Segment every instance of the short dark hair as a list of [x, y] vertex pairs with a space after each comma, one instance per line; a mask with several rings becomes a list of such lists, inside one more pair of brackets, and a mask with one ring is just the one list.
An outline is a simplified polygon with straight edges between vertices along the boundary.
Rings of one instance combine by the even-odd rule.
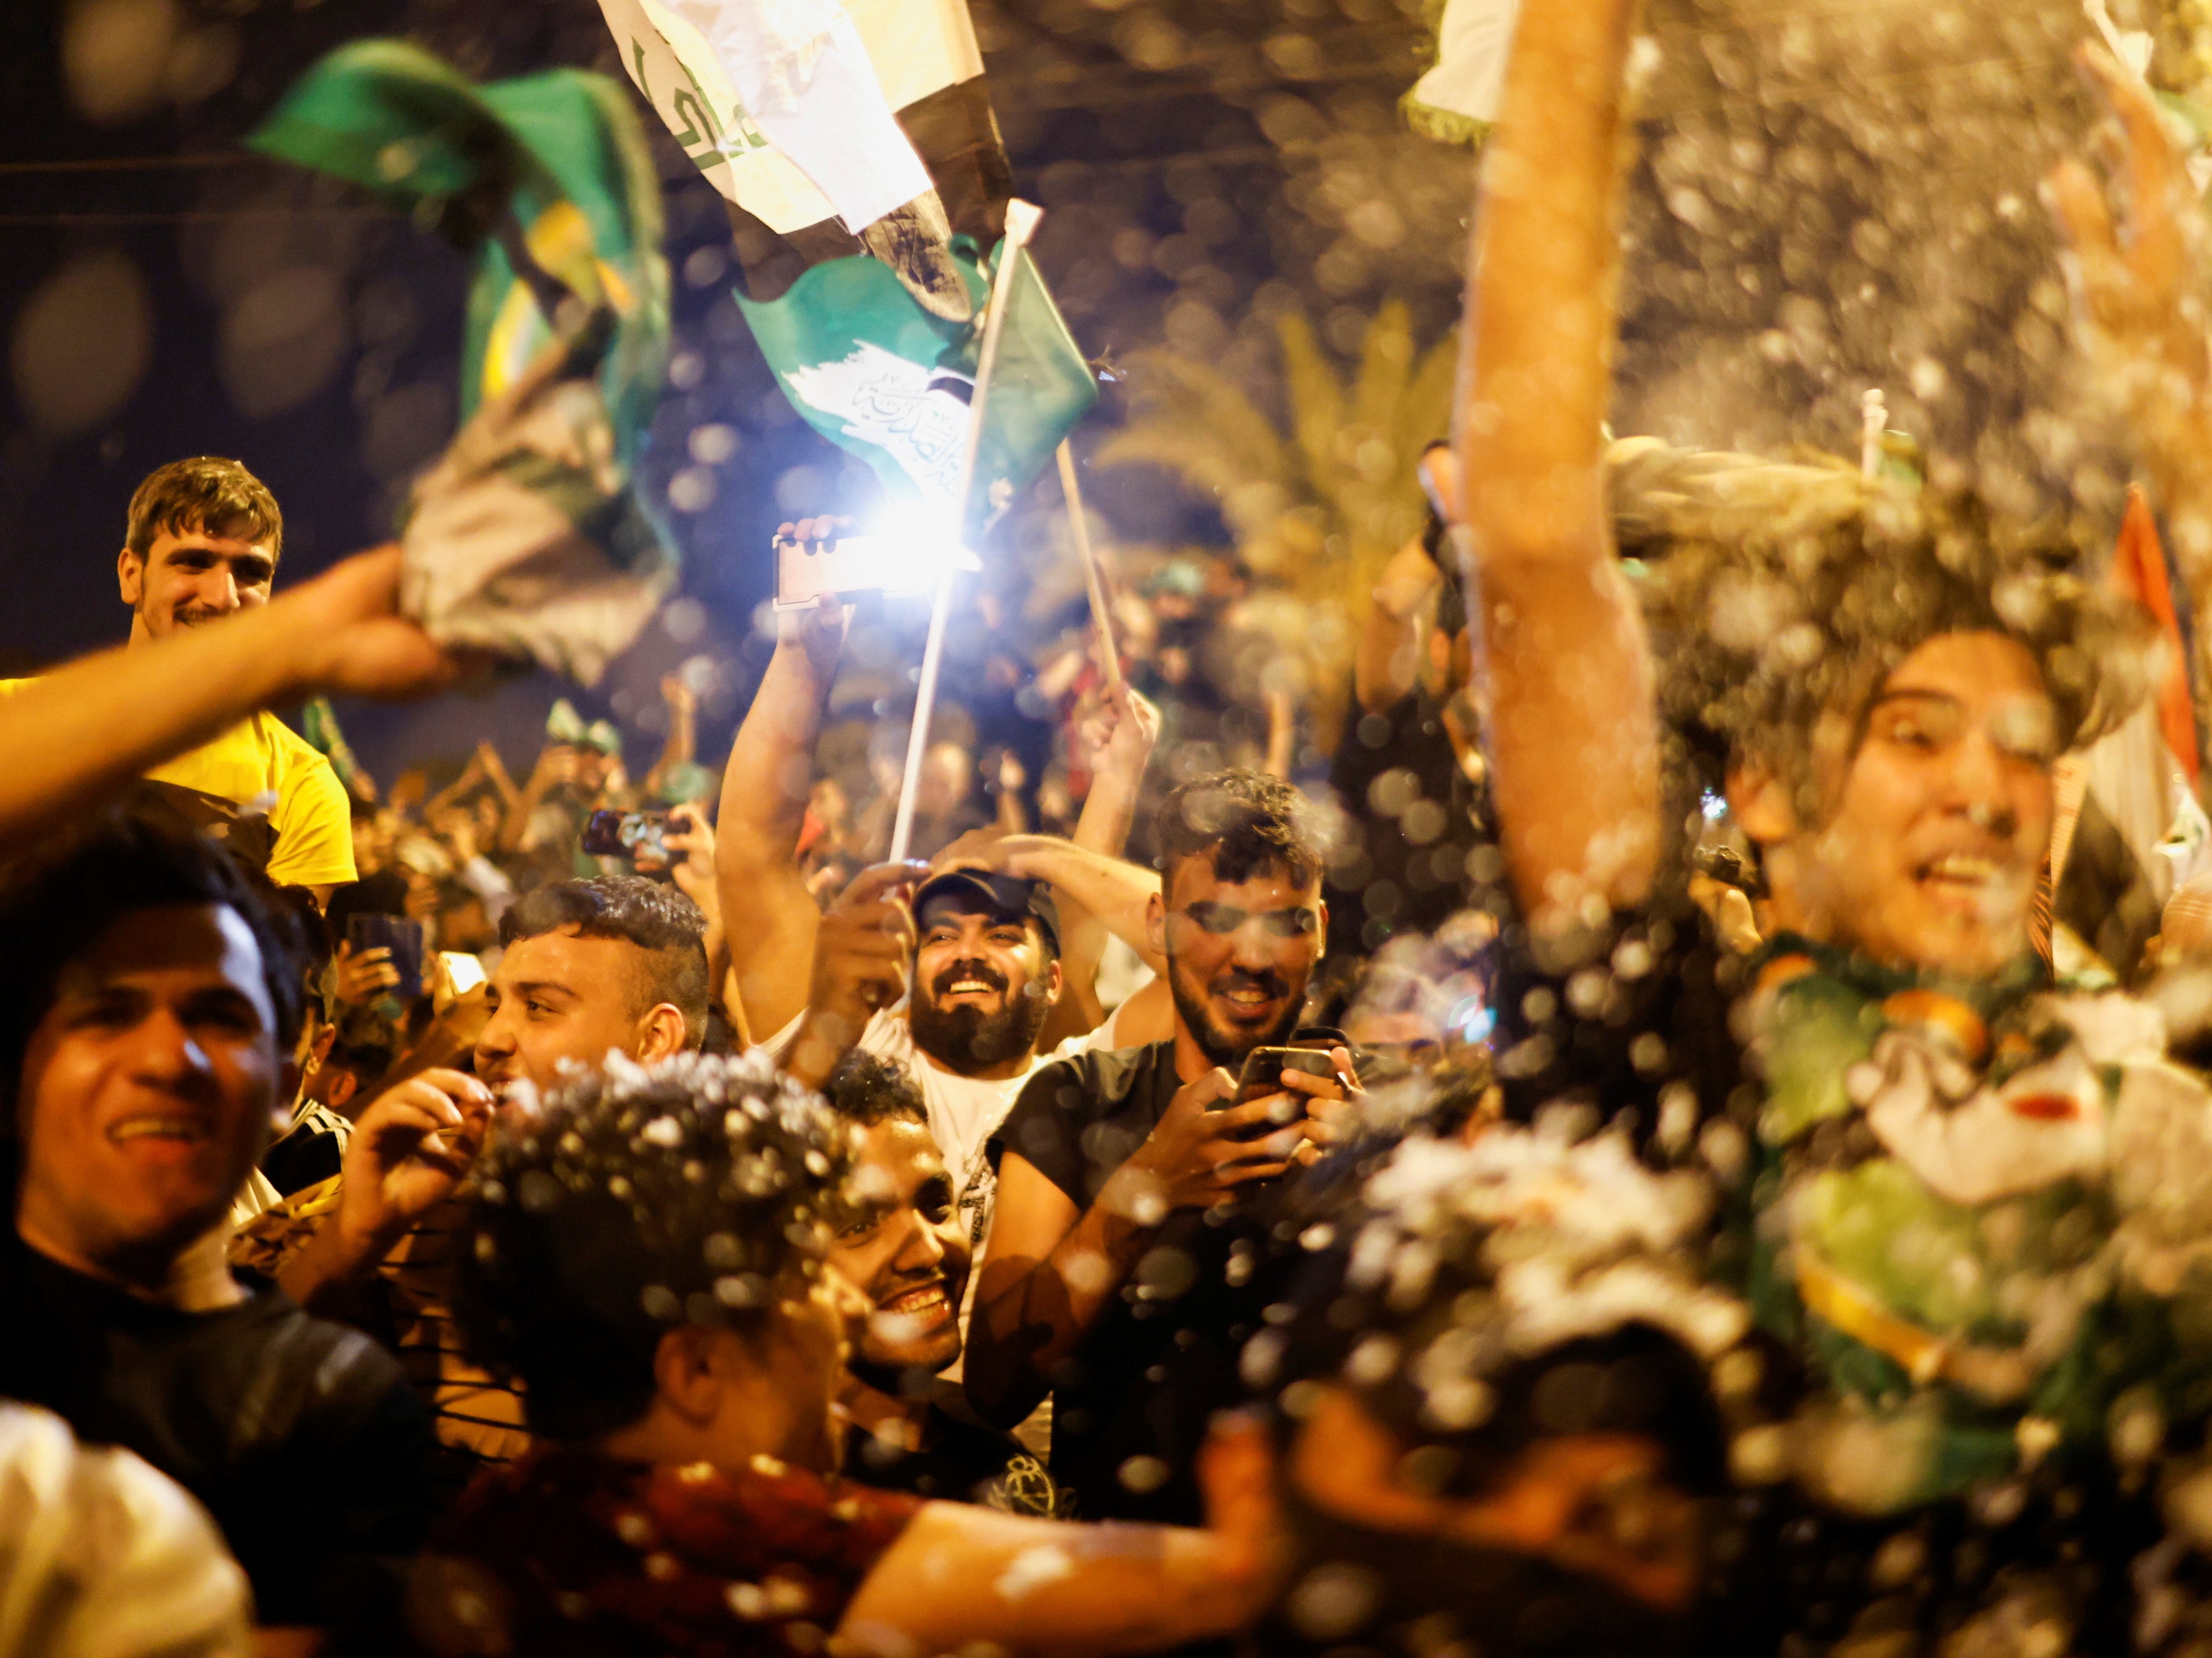
[[512, 905], [501, 918], [499, 938], [502, 947], [573, 926], [580, 937], [622, 939], [645, 953], [648, 964], [641, 977], [641, 1010], [665, 1002], [676, 1006], [684, 1017], [687, 1046], [696, 1049], [706, 1036], [710, 992], [709, 970], [704, 946], [706, 920], [699, 907], [678, 889], [635, 876], [604, 876], [549, 884], [535, 890]]
[[2155, 639], [2140, 608], [2071, 572], [2085, 554], [2081, 529], [2061, 519], [2009, 525], [1979, 495], [1931, 484], [1913, 492], [1830, 459], [1776, 463], [1740, 454], [1679, 452], [1648, 438], [1618, 442], [1607, 458], [1615, 528], [1621, 551], [1645, 561], [1638, 586], [1662, 666], [1660, 706], [1706, 785], [1722, 781], [1729, 761], [1757, 756], [1790, 785], [1802, 820], [1816, 823], [1826, 815], [1812, 770], [1812, 733], [1824, 713], [1852, 720], [1854, 750], [1881, 683], [1918, 647], [1944, 634], [1987, 631], [2014, 641], [2031, 654], [2058, 715], [2060, 749], [2079, 748], [2119, 725], [2146, 695]]
[[283, 525], [282, 513], [270, 490], [239, 460], [205, 456], [176, 460], [157, 469], [139, 484], [129, 504], [125, 545], [143, 560], [161, 532], [204, 532], [265, 544], [273, 557], [282, 552]]
[[521, 1383], [531, 1431], [550, 1440], [590, 1440], [638, 1420], [652, 1403], [657, 1347], [669, 1329], [686, 1325], [757, 1334], [772, 1315], [780, 1283], [818, 1272], [851, 1159], [850, 1133], [820, 1102], [760, 1060], [683, 1054], [648, 1068], [617, 1065], [556, 1091], [539, 1116], [495, 1133], [463, 1213], [453, 1307], [468, 1352], [479, 1364]]
[[1268, 871], [1284, 872], [1301, 885], [1319, 878], [1324, 855], [1312, 805], [1297, 788], [1269, 774], [1247, 769], [1230, 769], [1192, 779], [1175, 789], [1162, 805], [1157, 823], [1160, 866], [1169, 878], [1182, 859], [1209, 854], [1218, 878], [1233, 884]]
[[289, 1057], [303, 1021], [307, 994], [298, 925], [273, 890], [206, 837], [119, 812], [109, 812], [52, 843], [9, 871], [0, 898], [0, 1144], [13, 1139], [21, 1070], [31, 1035], [52, 1008], [63, 969], [82, 955], [118, 918], [143, 910], [176, 906], [223, 906], [235, 912], [252, 932], [276, 1023], [273, 1035], [279, 1059]]
[[872, 1127], [892, 1117], [904, 1117], [927, 1123], [927, 1113], [921, 1092], [904, 1068], [863, 1049], [854, 1048], [841, 1059], [824, 1083], [823, 1092], [837, 1116], [856, 1127]]

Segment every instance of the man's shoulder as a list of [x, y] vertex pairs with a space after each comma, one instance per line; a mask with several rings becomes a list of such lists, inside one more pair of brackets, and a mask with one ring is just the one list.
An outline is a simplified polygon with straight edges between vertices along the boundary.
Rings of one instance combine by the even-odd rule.
[[250, 1316], [241, 1319], [241, 1340], [259, 1347], [258, 1357], [270, 1380], [281, 1379], [306, 1388], [299, 1401], [301, 1414], [356, 1414], [374, 1412], [396, 1388], [406, 1392], [405, 1374], [397, 1359], [368, 1335], [353, 1327], [310, 1315], [279, 1288], [270, 1285], [252, 1290], [244, 1309]]
[[1086, 1050], [1056, 1059], [1038, 1067], [1024, 1084], [1008, 1119], [1048, 1111], [1068, 1112], [1080, 1109], [1085, 1116], [1105, 1115], [1126, 1102], [1157, 1075], [1159, 1066], [1174, 1066], [1174, 1042], [1170, 1040], [1127, 1048]]

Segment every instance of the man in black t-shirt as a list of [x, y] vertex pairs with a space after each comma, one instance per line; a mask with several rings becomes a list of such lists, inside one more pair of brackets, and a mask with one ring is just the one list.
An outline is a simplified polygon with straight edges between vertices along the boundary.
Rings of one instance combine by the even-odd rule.
[[1087, 1054], [1043, 1067], [1029, 1081], [994, 1141], [1000, 1157], [998, 1205], [969, 1333], [966, 1382], [970, 1401], [985, 1418], [1011, 1427], [1049, 1391], [1055, 1395], [1051, 1472], [1083, 1517], [1192, 1521], [1200, 1512], [1190, 1466], [1211, 1412], [1237, 1398], [1235, 1351], [1243, 1338], [1224, 1204], [1286, 1169], [1302, 1139], [1325, 1136], [1329, 1105], [1345, 1096], [1334, 1078], [1286, 1076], [1286, 1090], [1236, 1104], [1234, 1072], [1255, 1048], [1281, 1043], [1294, 1027], [1326, 928], [1319, 853], [1302, 796], [1260, 773], [1228, 772], [1185, 783], [1165, 803], [1158, 829], [1165, 883], [1147, 918], [1154, 947], [1164, 955], [1176, 1017], [1173, 1040], [1138, 1049]]
[[878, 1487], [1047, 1515], [1052, 1513], [1051, 1491], [1035, 1463], [1012, 1436], [966, 1418], [964, 1402], [939, 1379], [963, 1355], [959, 1313], [971, 1266], [971, 1246], [956, 1206], [952, 1182], [933, 1134], [920, 1091], [906, 1070], [857, 1048], [844, 1056], [823, 1088], [837, 1115], [856, 1127], [857, 1161], [848, 1212], [838, 1218], [827, 1262], [866, 1298], [870, 1311], [853, 1336], [840, 1402], [856, 1430], [846, 1438], [845, 1473]]
[[274, 1129], [304, 990], [285, 925], [211, 843], [120, 820], [96, 826], [21, 875], [0, 902], [0, 1154], [10, 1177], [11, 1223], [0, 1236], [0, 1394], [56, 1411], [88, 1442], [124, 1446], [179, 1482], [205, 1505], [247, 1573], [264, 1625], [315, 1626], [372, 1642], [396, 1612], [403, 1559], [418, 1546], [427, 1518], [428, 1424], [394, 1361], [362, 1334], [311, 1319], [280, 1291], [249, 1289], [228, 1272], [223, 1250], [231, 1204]]

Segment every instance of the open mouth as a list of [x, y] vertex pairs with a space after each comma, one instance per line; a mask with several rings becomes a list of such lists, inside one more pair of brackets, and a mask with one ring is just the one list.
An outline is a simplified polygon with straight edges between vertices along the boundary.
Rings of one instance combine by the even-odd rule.
[[214, 1138], [210, 1127], [202, 1118], [167, 1114], [131, 1116], [111, 1126], [106, 1134], [112, 1144], [129, 1145], [158, 1150], [167, 1149], [189, 1150], [207, 1144]]
[[882, 1304], [879, 1310], [884, 1315], [926, 1321], [934, 1314], [949, 1309], [949, 1303], [943, 1282], [939, 1280], [903, 1291]]
[[1269, 1015], [1279, 1005], [1281, 997], [1279, 992], [1268, 987], [1247, 981], [1237, 983], [1215, 990], [1215, 999], [1228, 1010], [1232, 1017], [1241, 1020], [1256, 1019]]
[[1956, 903], [1978, 906], [1984, 904], [2017, 884], [2013, 868], [1985, 855], [1953, 852], [1921, 863], [1914, 868], [1914, 879], [1932, 896]]

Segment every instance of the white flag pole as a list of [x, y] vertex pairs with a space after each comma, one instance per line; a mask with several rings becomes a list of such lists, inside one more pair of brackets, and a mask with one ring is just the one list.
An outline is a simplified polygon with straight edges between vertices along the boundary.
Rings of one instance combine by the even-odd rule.
[[[952, 504], [954, 544], [964, 538], [967, 501], [972, 489], [989, 387], [1011, 284], [1008, 281], [1016, 252], [1028, 241], [1042, 216], [1042, 209], [1018, 200], [1008, 201], [1006, 226], [986, 311], [976, 375]], [[917, 692], [917, 699], [889, 855], [891, 861], [902, 861], [908, 854], [921, 762], [927, 746], [955, 571], [950, 564], [939, 576]]]
[[1069, 441], [1063, 440], [1057, 450], [1058, 466], [1076, 546], [1085, 577], [1103, 673], [1109, 689], [1119, 689], [1122, 677], [1099, 568], [1089, 538], [1074, 460]]

